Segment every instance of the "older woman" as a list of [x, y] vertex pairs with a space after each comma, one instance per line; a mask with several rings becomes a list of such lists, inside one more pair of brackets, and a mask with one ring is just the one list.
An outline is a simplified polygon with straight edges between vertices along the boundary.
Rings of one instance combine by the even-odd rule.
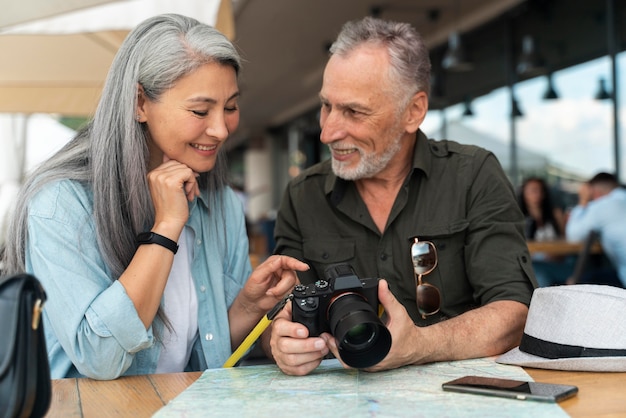
[[21, 192], [10, 230], [4, 262], [7, 274], [26, 270], [39, 278], [49, 296], [43, 316], [52, 377], [86, 376], [98, 379], [112, 379], [121, 375], [198, 370], [221, 366], [262, 315], [293, 288], [296, 278], [294, 269], [305, 270], [307, 265], [289, 257], [272, 257], [251, 273], [243, 211], [239, 200], [227, 184], [222, 146], [239, 122], [237, 78], [241, 61], [233, 45], [216, 29], [187, 17], [172, 14], [153, 17], [143, 22], [128, 35], [113, 62], [94, 119], [66, 146], [32, 174]]

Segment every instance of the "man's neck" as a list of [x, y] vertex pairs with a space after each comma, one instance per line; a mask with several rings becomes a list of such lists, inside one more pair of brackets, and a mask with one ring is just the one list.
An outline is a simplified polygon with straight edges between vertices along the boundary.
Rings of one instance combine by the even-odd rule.
[[361, 197], [366, 205], [371, 216], [380, 231], [383, 232], [392, 208], [398, 194], [412, 168], [414, 141], [408, 150], [405, 148], [400, 150], [394, 159], [392, 159], [386, 168], [375, 176], [370, 178], [356, 180], [355, 185]]
[[382, 189], [394, 190], [398, 191], [404, 182], [412, 168], [414, 149], [416, 142], [415, 138], [411, 141], [407, 139], [407, 145], [402, 147], [383, 170], [372, 177], [360, 179], [355, 181], [358, 192], [367, 191], [374, 191]]

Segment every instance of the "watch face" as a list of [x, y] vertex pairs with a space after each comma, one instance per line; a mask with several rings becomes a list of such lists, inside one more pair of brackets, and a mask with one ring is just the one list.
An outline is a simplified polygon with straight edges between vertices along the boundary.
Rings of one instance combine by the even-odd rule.
[[139, 233], [136, 238], [137, 245], [146, 244], [156, 244], [164, 247], [171, 250], [175, 255], [178, 249], [178, 246], [176, 242], [164, 236], [158, 234], [152, 231], [147, 232]]

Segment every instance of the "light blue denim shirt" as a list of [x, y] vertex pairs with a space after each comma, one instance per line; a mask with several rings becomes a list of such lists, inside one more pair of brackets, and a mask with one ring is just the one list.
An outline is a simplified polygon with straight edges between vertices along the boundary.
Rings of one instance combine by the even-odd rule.
[[571, 241], [583, 241], [593, 229], [600, 233], [600, 239], [603, 250], [614, 266], [622, 283], [626, 287], [626, 190], [617, 187], [611, 193], [590, 202], [585, 207], [577, 206], [571, 211], [566, 227], [566, 238]]
[[[96, 239], [95, 225], [92, 218], [93, 198], [91, 190], [77, 182], [65, 180], [46, 185], [29, 204], [28, 233], [25, 255], [27, 272], [34, 274], [41, 282], [48, 297], [43, 313], [45, 333], [52, 378], [86, 376], [96, 379], [112, 379], [122, 375], [155, 373], [162, 345], [153, 336], [164, 328], [162, 322], [157, 320], [146, 330], [123, 286], [113, 277], [102, 257]], [[251, 273], [244, 215], [241, 202], [229, 187], [220, 192], [219, 200], [223, 203], [213, 206], [209, 218], [207, 205], [210, 201], [206, 192], [190, 204], [190, 214], [187, 226], [193, 230], [195, 238], [191, 270], [197, 294], [199, 336], [194, 343], [191, 359], [185, 370], [201, 370], [220, 367], [232, 353], [227, 311]]]

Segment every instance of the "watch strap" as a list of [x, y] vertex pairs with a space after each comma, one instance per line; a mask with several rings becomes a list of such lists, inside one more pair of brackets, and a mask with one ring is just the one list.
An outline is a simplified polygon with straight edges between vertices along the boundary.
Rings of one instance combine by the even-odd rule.
[[174, 241], [164, 236], [151, 231], [147, 232], [144, 232], [137, 235], [136, 240], [137, 246], [145, 244], [156, 244], [164, 247], [176, 254], [178, 249], [178, 244]]

